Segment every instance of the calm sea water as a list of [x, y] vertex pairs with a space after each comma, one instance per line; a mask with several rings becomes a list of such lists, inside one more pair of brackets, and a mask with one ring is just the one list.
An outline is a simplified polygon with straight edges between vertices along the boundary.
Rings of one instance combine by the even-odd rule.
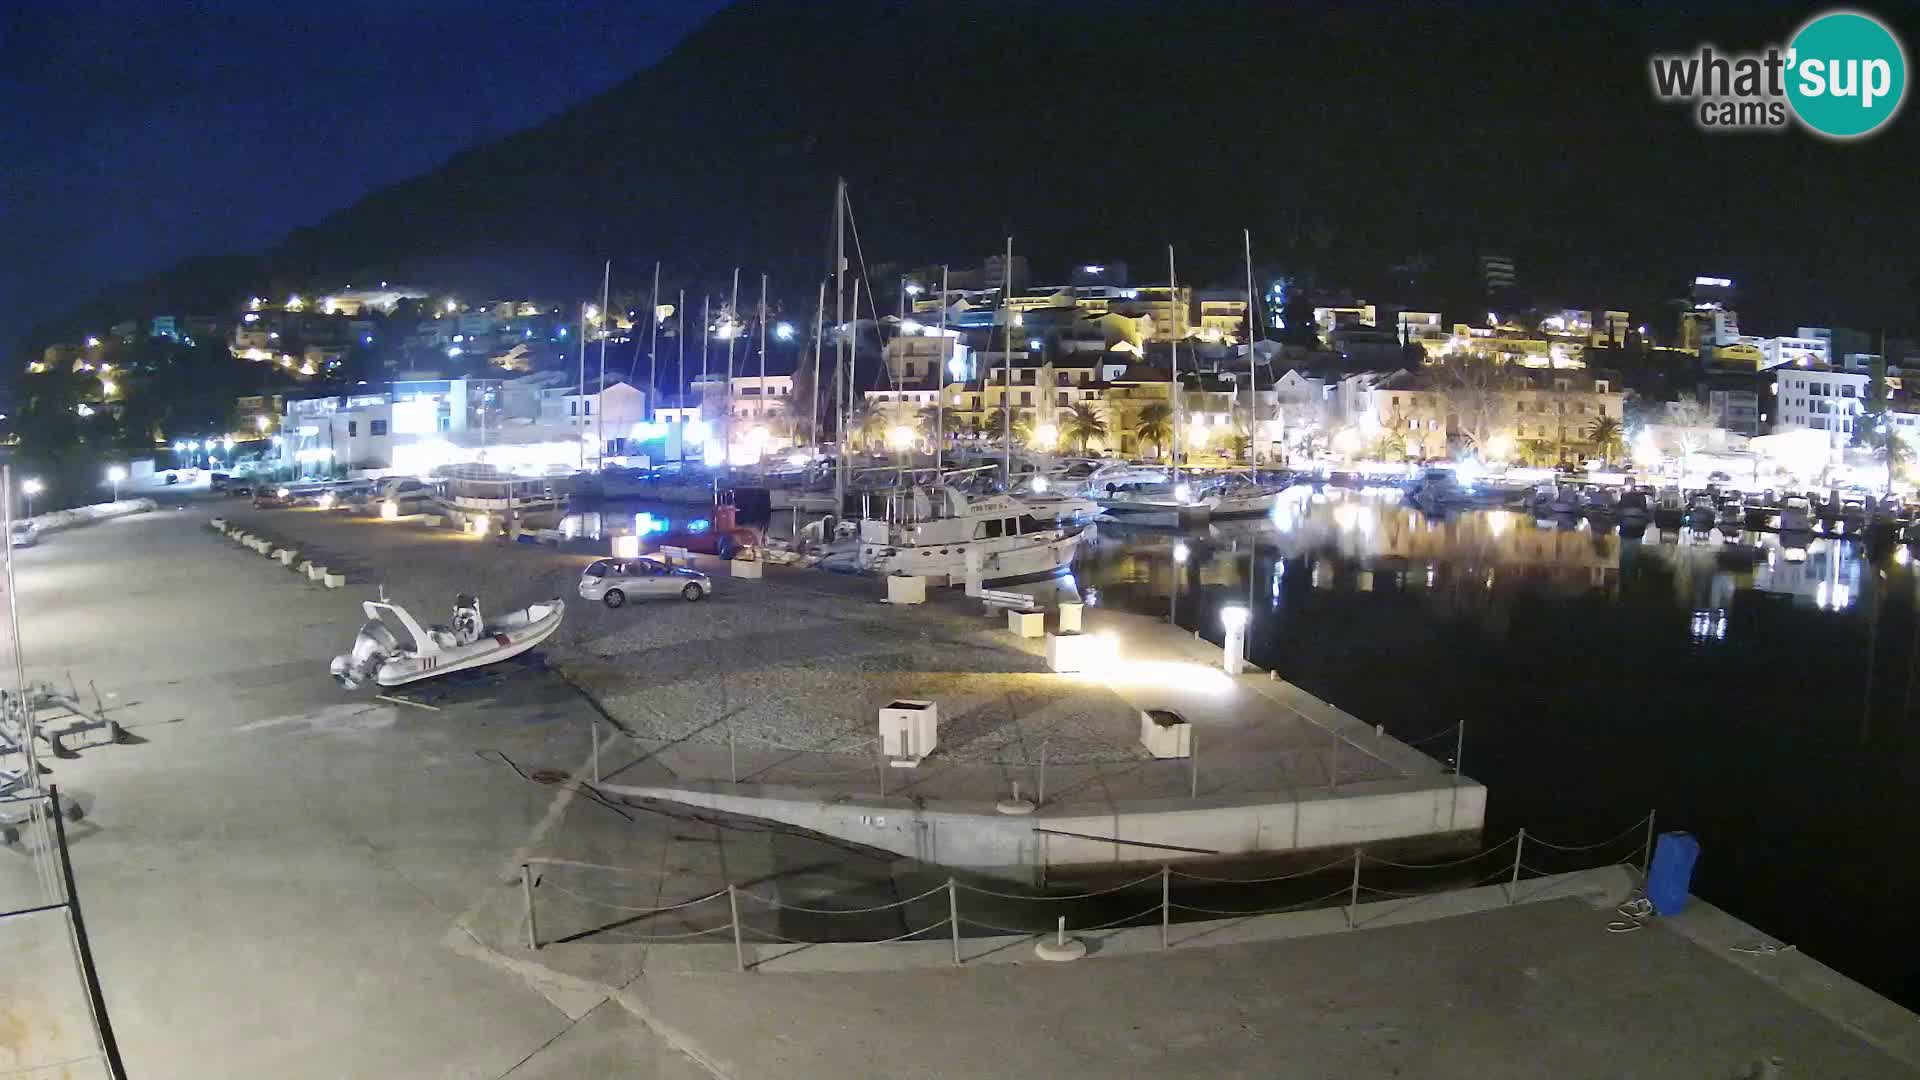
[[[1298, 489], [1270, 516], [1179, 533], [1098, 525], [1075, 565], [1075, 580], [1099, 605], [1167, 616], [1219, 642], [1221, 606], [1250, 606], [1250, 658], [1402, 740], [1423, 740], [1465, 719], [1464, 771], [1490, 788], [1487, 841], [1500, 841], [1524, 826], [1531, 834], [1566, 843], [1605, 840], [1654, 809], [1660, 828], [1693, 832], [1704, 848], [1693, 882], [1695, 893], [1909, 1006], [1920, 1006], [1920, 974], [1909, 932], [1919, 874], [1911, 831], [1920, 819], [1916, 580], [1905, 551], [1819, 537], [1790, 547], [1770, 533], [1646, 529], [1634, 536], [1588, 522], [1489, 510], [1429, 518], [1391, 494]], [[1543, 849], [1526, 861], [1548, 871], [1582, 864]], [[1452, 756], [1449, 734], [1424, 744], [1435, 756]], [[1631, 840], [1605, 850], [1639, 859]]]

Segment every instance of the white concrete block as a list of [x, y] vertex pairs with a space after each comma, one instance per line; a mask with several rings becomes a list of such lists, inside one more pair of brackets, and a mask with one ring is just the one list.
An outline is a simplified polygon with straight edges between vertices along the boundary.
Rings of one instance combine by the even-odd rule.
[[320, 581], [327, 576], [327, 569], [323, 566], [309, 564], [308, 575], [310, 581]]
[[1092, 635], [1073, 633], [1059, 634], [1048, 632], [1045, 636], [1045, 657], [1050, 670], [1057, 672], [1085, 672], [1101, 668], [1106, 663], [1109, 643], [1105, 639]]
[[225, 519], [216, 517], [210, 520], [209, 524], [212, 529], [225, 532], [227, 525]]
[[326, 573], [322, 579], [323, 585], [327, 588], [342, 588], [346, 582], [343, 574]]
[[1044, 612], [1027, 612], [1010, 609], [1006, 612], [1009, 631], [1021, 638], [1040, 638], [1044, 633]]
[[303, 560], [293, 567], [294, 572], [304, 576], [309, 575], [313, 564], [308, 560]]
[[763, 563], [758, 560], [746, 560], [737, 558], [729, 562], [730, 575], [734, 578], [757, 580], [763, 578]]
[[916, 605], [926, 603], [926, 578], [921, 576], [898, 574], [889, 574], [887, 578], [887, 600], [888, 604]]
[[298, 554], [297, 550], [286, 549], [282, 549], [276, 553], [278, 558], [284, 567], [290, 568], [295, 564], [295, 560]]
[[1083, 604], [1079, 602], [1064, 601], [1058, 605], [1058, 630], [1063, 633], [1079, 633], [1082, 629]]
[[883, 752], [894, 766], [911, 767], [930, 754], [937, 745], [938, 733], [938, 705], [931, 700], [897, 699], [879, 709], [879, 729]]
[[1152, 757], [1165, 759], [1190, 757], [1192, 750], [1192, 726], [1177, 713], [1166, 710], [1145, 710], [1140, 713], [1141, 729], [1140, 742]]

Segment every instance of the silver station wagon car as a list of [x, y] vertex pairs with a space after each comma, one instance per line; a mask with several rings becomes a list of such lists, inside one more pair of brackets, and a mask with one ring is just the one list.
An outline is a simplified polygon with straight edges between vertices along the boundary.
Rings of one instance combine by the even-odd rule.
[[624, 559], [598, 559], [585, 568], [577, 591], [583, 599], [600, 601], [609, 608], [620, 608], [630, 599], [677, 596], [688, 601], [698, 601], [711, 594], [713, 584], [707, 575], [695, 570], [670, 566], [658, 558], [639, 557]]

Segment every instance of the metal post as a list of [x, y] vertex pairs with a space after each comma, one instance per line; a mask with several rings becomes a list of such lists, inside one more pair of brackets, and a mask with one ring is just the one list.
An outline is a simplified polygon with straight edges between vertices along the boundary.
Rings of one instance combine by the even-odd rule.
[[1330, 752], [1328, 761], [1330, 789], [1335, 792], [1339, 791], [1338, 782], [1339, 754], [1342, 740], [1336, 732]]
[[1197, 729], [1190, 729], [1189, 738], [1190, 781], [1190, 798], [1197, 798], [1198, 770], [1197, 739]]
[[592, 776], [595, 784], [599, 784], [602, 778], [600, 762], [600, 740], [598, 736], [598, 726], [597, 717], [591, 717], [590, 726], [592, 738]]
[[537, 951], [539, 947], [533, 896], [533, 885], [530, 864], [522, 863], [523, 896], [526, 915], [528, 946], [530, 950]]
[[1169, 947], [1170, 901], [1170, 866], [1163, 864], [1161, 878], [1162, 889], [1161, 902], [1161, 944], [1163, 951]]
[[745, 958], [736, 887], [729, 883], [727, 890], [730, 908], [731, 922], [738, 970], [744, 973], [747, 969]]
[[955, 879], [950, 877], [947, 882], [953, 962], [957, 966], [962, 965], [960, 938], [960, 923], [958, 915], [957, 886]]
[[1044, 806], [1046, 799], [1046, 774], [1048, 750], [1048, 741], [1043, 741], [1040, 752], [1038, 783], [1036, 802], [1036, 807]]
[[1354, 852], [1354, 858], [1347, 910], [1347, 922], [1349, 930], [1354, 928], [1360, 882], [1362, 853], [1357, 847]]
[[1517, 834], [1515, 856], [1508, 889], [1508, 904], [1512, 904], [1521, 872], [1521, 866], [1525, 837], [1525, 831], [1523, 826]]
[[736, 744], [734, 729], [729, 716], [726, 727], [728, 743], [731, 782], [737, 784], [738, 780]]
[[1656, 834], [1655, 829], [1656, 811], [1650, 810], [1647, 820], [1646, 836], [1644, 841], [1642, 870], [1643, 878], [1643, 889], [1650, 872], [1650, 861]]
[[1066, 916], [1063, 915], [1058, 917], [1057, 921], [1056, 944], [1064, 949], [1065, 943], [1065, 930]]
[[57, 785], [50, 785], [48, 793], [48, 806], [54, 829], [55, 847], [59, 857], [65, 900], [74, 944], [81, 966], [89, 1001], [97, 1029], [99, 1043], [112, 1080], [125, 1080], [126, 1072], [108, 1014], [85, 928], [84, 921], [67, 847]]
[[886, 794], [885, 781], [887, 764], [883, 745], [876, 744], [876, 767], [879, 797], [884, 798]]
[[1454, 771], [1457, 778], [1463, 773], [1464, 749], [1464, 737], [1466, 726], [1466, 722], [1464, 718], [1457, 723], [1456, 750], [1454, 765]]

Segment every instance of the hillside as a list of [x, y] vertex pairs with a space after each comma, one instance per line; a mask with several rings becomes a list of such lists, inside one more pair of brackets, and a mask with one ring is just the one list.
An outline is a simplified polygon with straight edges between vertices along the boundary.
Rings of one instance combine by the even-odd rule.
[[[1913, 110], [1891, 132], [1855, 146], [1822, 142], [1801, 133], [1708, 137], [1650, 98], [1647, 55], [1714, 39], [1745, 47], [1788, 34], [1797, 15], [1701, 17], [1610, 8], [1574, 18], [1533, 7], [1417, 4], [1308, 9], [1197, 0], [1080, 5], [999, 0], [952, 6], [927, 0], [860, 0], [831, 4], [745, 0], [692, 34], [665, 61], [542, 125], [470, 151], [303, 229], [247, 265], [282, 282], [347, 279], [360, 270], [395, 277], [431, 258], [442, 274], [502, 293], [535, 270], [548, 291], [595, 286], [601, 257], [634, 269], [659, 257], [678, 281], [714, 287], [733, 264], [767, 268], [796, 293], [824, 269], [832, 177], [847, 175], [869, 263], [978, 258], [1010, 231], [1042, 268], [1072, 257], [1131, 260], [1136, 278], [1160, 275], [1167, 240], [1181, 244], [1183, 276], [1235, 275], [1240, 227], [1253, 227], [1262, 258], [1348, 275], [1420, 252], [1458, 263], [1477, 249], [1514, 253], [1527, 283], [1619, 296], [1642, 309], [1696, 271], [1740, 276], [1756, 310], [1775, 292], [1793, 302], [1783, 319], [1911, 322], [1915, 278], [1909, 254], [1888, 241], [1920, 224], [1905, 187], [1916, 163]], [[205, 303], [233, 291], [186, 265], [132, 291]], [[1887, 216], [1833, 220], [1833, 207], [1885, 207]]]

